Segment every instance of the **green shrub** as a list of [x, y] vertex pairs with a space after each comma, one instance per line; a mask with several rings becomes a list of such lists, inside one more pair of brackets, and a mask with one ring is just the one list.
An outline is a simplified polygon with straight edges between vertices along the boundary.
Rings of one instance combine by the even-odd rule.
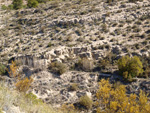
[[2, 75], [6, 73], [6, 69], [5, 65], [1, 64], [0, 65], [0, 75]]
[[13, 4], [9, 4], [11, 5], [8, 5], [8, 7], [4, 5], [2, 5], [2, 9], [5, 10], [10, 10], [14, 9], [14, 8]]
[[52, 62], [49, 66], [49, 68], [53, 73], [62, 74], [66, 72], [68, 68], [67, 65], [64, 64], [60, 62], [56, 61], [54, 62]]
[[92, 107], [93, 102], [91, 98], [90, 99], [87, 95], [83, 95], [85, 96], [80, 97], [80, 102], [79, 103], [88, 109], [91, 109]]
[[52, 43], [50, 41], [47, 46], [47, 47], [51, 47], [52, 45]]
[[23, 5], [23, 0], [13, 0], [12, 5], [13, 3], [13, 8], [16, 9], [21, 9]]
[[37, 98], [37, 96], [32, 93], [28, 93], [28, 95], [27, 93], [25, 97], [28, 99], [30, 100], [28, 101], [32, 101], [32, 103], [37, 105], [38, 104], [42, 104], [44, 102], [42, 100]]
[[4, 10], [7, 10], [7, 6], [3, 5], [0, 7]]
[[102, 31], [106, 33], [109, 31], [107, 25], [106, 24], [102, 24], [101, 27], [102, 27]]
[[30, 8], [34, 7], [34, 8], [38, 6], [38, 1], [36, 0], [28, 0], [27, 6]]
[[140, 57], [135, 56], [131, 58], [128, 56], [124, 56], [118, 60], [118, 65], [119, 71], [123, 76], [125, 79], [131, 78], [132, 76], [132, 78], [136, 76], [138, 76], [143, 73], [143, 67], [142, 63], [139, 58]]
[[7, 7], [11, 10], [12, 10], [14, 6], [12, 5], [14, 4], [11, 4]]

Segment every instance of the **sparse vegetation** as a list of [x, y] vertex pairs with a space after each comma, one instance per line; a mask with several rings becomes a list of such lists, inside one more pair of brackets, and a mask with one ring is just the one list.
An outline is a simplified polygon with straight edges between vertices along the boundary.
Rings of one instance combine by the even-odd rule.
[[21, 9], [23, 6], [23, 0], [13, 0], [12, 5], [13, 3], [13, 8], [16, 9]]
[[26, 92], [29, 88], [32, 82], [33, 82], [33, 78], [29, 77], [31, 78], [26, 78], [28, 77], [24, 78], [23, 80], [19, 80], [15, 85], [17, 90], [21, 92]]
[[80, 100], [79, 103], [85, 107], [87, 109], [91, 109], [92, 107], [93, 102], [91, 98], [86, 95], [85, 95], [81, 97], [80, 96]]
[[6, 69], [7, 69], [5, 65], [1, 64], [0, 65], [0, 75], [2, 75], [6, 73]]
[[28, 4], [27, 5], [29, 8], [34, 7], [34, 8], [38, 6], [38, 1], [36, 0], [28, 0]]
[[[150, 0], [145, 0], [141, 2], [143, 0], [107, 0], [103, 1], [95, 0], [10, 0], [2, 0], [1, 4], [0, 17], [0, 80], [3, 80], [7, 83], [0, 90], [2, 97], [0, 97], [0, 112], [3, 111], [7, 112], [10, 107], [14, 107], [22, 112], [29, 113], [50, 113], [54, 112], [48, 108], [50, 104], [55, 106], [64, 113], [91, 112], [95, 113], [97, 107], [97, 113], [101, 112], [106, 113], [142, 113], [140, 112], [147, 113], [149, 110], [149, 99], [146, 95], [149, 91], [150, 83], [148, 78], [150, 78], [150, 31], [149, 27], [150, 23], [149, 17], [150, 4]], [[2, 89], [10, 86], [12, 92], [8, 94], [7, 90], [4, 91], [7, 96], [1, 93]], [[110, 78], [110, 83], [105, 80], [100, 80], [104, 78]], [[147, 93], [143, 94], [142, 90], [140, 94], [140, 88]], [[15, 92], [17, 96], [13, 97], [13, 92]], [[143, 99], [140, 99], [140, 95], [144, 95]], [[3, 96], [8, 98], [3, 100]], [[141, 104], [141, 100], [146, 101]], [[99, 86], [98, 90], [98, 81], [100, 81]]]
[[93, 60], [92, 60], [85, 58], [80, 59], [80, 57], [78, 61], [76, 64], [77, 69], [80, 70], [88, 71], [92, 71], [94, 67], [94, 63]]
[[[17, 90], [12, 90], [5, 86], [3, 82], [1, 82], [0, 85], [0, 107], [1, 111], [3, 111], [5, 106], [6, 106], [10, 109], [9, 110], [8, 112], [12, 112], [11, 109], [12, 107], [12, 110], [14, 106], [14, 102], [16, 106], [18, 106], [20, 111], [22, 111], [26, 113], [32, 112], [43, 113], [61, 113], [61, 112], [54, 110], [51, 106], [44, 103], [41, 100], [37, 99], [37, 97], [35, 95], [30, 93], [30, 94], [25, 95], [16, 91]], [[14, 112], [16, 112], [15, 110]]]
[[78, 84], [77, 83], [73, 83], [71, 84], [69, 89], [72, 91], [74, 91], [78, 90]]
[[2, 4], [2, 9], [5, 10], [7, 9], [7, 6], [3, 5]]
[[16, 77], [17, 75], [17, 70], [18, 68], [15, 62], [13, 61], [12, 60], [11, 64], [8, 69], [7, 69], [10, 77]]
[[66, 72], [68, 68], [67, 65], [57, 61], [50, 63], [49, 68], [53, 73], [62, 74]]
[[47, 47], [51, 47], [52, 45], [52, 43], [50, 41], [47, 46]]
[[63, 104], [60, 109], [63, 113], [77, 113], [79, 112], [75, 110], [75, 106], [72, 104]]
[[144, 0], [129, 0], [129, 2], [133, 2], [142, 1]]
[[38, 105], [43, 104], [43, 101], [42, 100], [37, 98], [37, 96], [32, 93], [29, 93], [25, 95], [25, 99], [26, 98], [33, 101], [32, 102], [32, 103]]

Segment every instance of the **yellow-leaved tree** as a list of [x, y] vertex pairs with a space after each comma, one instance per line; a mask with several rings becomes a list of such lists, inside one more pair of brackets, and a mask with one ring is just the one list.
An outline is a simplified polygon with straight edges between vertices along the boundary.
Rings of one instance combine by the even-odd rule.
[[17, 90], [21, 92], [26, 92], [29, 88], [30, 87], [32, 82], [33, 82], [33, 78], [31, 77], [26, 77], [22, 78], [21, 76], [22, 75], [18, 73], [18, 68], [19, 68], [14, 61], [12, 61], [10, 67], [9, 65], [9, 69], [7, 70], [9, 74], [10, 77], [15, 77], [16, 78], [16, 82], [14, 83], [16, 87]]
[[10, 67], [9, 65], [9, 69], [8, 72], [10, 77], [16, 77], [17, 75], [17, 70], [18, 68], [15, 62], [13, 61], [12, 60]]
[[97, 99], [97, 103], [96, 101], [95, 105], [97, 108], [97, 113], [150, 113], [150, 103], [148, 102], [148, 98], [146, 94], [141, 90], [139, 96], [135, 94], [131, 94], [128, 96], [127, 97], [125, 85], [120, 85], [115, 88], [113, 88], [111, 84], [110, 85], [109, 80], [102, 79], [99, 83], [99, 88], [96, 94]]

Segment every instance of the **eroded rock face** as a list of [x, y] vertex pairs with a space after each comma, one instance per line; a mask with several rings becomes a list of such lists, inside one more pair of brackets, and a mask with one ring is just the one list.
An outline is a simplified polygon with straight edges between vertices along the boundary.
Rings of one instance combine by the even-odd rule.
[[[111, 5], [101, 1], [94, 0], [89, 2], [91, 4], [83, 3], [81, 8], [80, 4], [69, 1], [61, 2], [57, 4], [53, 4], [49, 2], [40, 6], [39, 8], [35, 9], [23, 9], [9, 13], [0, 9], [0, 13], [3, 15], [0, 15], [0, 31], [6, 31], [0, 34], [1, 39], [0, 42], [0, 51], [3, 57], [2, 60], [4, 59], [7, 61], [13, 57], [17, 60], [21, 60], [22, 64], [34, 67], [38, 66], [42, 68], [47, 65], [50, 61], [57, 60], [61, 61], [72, 54], [72, 56], [76, 57], [78, 56], [96, 60], [104, 56], [106, 52], [112, 52], [118, 54], [127, 53], [127, 51], [123, 52], [122, 48], [129, 46], [130, 53], [134, 52], [136, 51], [131, 47], [135, 44], [143, 42], [143, 40], [136, 37], [129, 40], [126, 39], [134, 33], [129, 28], [136, 24], [137, 21], [141, 20], [141, 24], [138, 28], [142, 29], [140, 30], [139, 35], [144, 34], [142, 33], [148, 34], [150, 33], [149, 26], [149, 22], [146, 26], [146, 20], [142, 20], [140, 18], [149, 18], [150, 11], [149, 9], [150, 4], [149, 0], [146, 0], [142, 2], [131, 3], [124, 1], [118, 1]], [[146, 52], [140, 51], [141, 48], [135, 52], [142, 56], [144, 54], [148, 56], [150, 51]], [[98, 48], [98, 47], [106, 44], [111, 48], [109, 49], [102, 49]], [[1, 3], [6, 5], [7, 2]], [[96, 47], [95, 51], [92, 46]], [[67, 6], [68, 10], [65, 10]], [[67, 40], [68, 38], [72, 40]]]
[[22, 65], [26, 65], [33, 68], [39, 68], [44, 70], [45, 68], [46, 70], [48, 63], [49, 65], [50, 60], [48, 61], [47, 59], [43, 59], [40, 57], [38, 57], [30, 55], [23, 55], [25, 56], [21, 56], [10, 59], [9, 63], [10, 62], [13, 60], [17, 62], [17, 63]]
[[52, 50], [37, 56], [35, 55], [28, 55], [20, 56], [12, 58], [9, 62], [11, 62], [11, 60], [14, 60], [19, 63], [23, 65], [26, 65], [30, 67], [37, 68], [46, 69], [48, 65], [51, 61], [57, 61], [62, 62], [64, 59], [69, 58], [78, 58], [78, 57], [82, 58], [86, 58], [95, 60], [99, 60], [101, 58], [105, 57], [107, 52], [107, 51], [105, 52], [101, 50], [93, 50], [91, 46], [86, 46], [84, 47], [71, 47], [73, 48], [66, 47], [62, 47], [58, 49], [52, 49]]
[[[97, 90], [97, 86], [98, 74], [94, 73], [78, 72], [74, 71], [72, 72], [68, 72], [58, 77], [55, 75], [46, 71], [41, 71], [41, 72], [34, 74], [33, 73], [34, 81], [31, 87], [31, 91], [36, 95], [47, 103], [51, 103], [54, 106], [60, 106], [65, 103], [74, 103], [78, 102], [80, 97], [86, 94], [90, 97], [94, 96], [90, 94], [95, 94]], [[75, 83], [78, 85], [78, 89], [74, 91], [70, 90], [69, 87], [74, 83]]]

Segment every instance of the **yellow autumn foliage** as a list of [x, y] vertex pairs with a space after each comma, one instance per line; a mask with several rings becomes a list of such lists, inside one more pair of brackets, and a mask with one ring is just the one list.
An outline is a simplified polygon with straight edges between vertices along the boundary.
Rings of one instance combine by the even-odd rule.
[[109, 80], [102, 79], [99, 83], [99, 88], [96, 94], [97, 100], [96, 104], [97, 108], [97, 113], [150, 113], [150, 103], [148, 102], [148, 98], [146, 94], [141, 90], [139, 96], [135, 94], [126, 95], [126, 89], [125, 85], [120, 85], [114, 89], [110, 83], [109, 84]]
[[26, 77], [22, 79], [21, 79], [22, 77], [20, 76], [22, 75], [17, 72], [17, 71], [19, 67], [18, 67], [14, 61], [12, 61], [10, 66], [9, 67], [8, 71], [9, 75], [9, 76], [14, 77], [16, 77], [16, 82], [14, 83], [16, 87], [17, 90], [21, 92], [26, 92], [29, 88], [32, 82], [33, 82], [33, 78], [29, 77], [30, 78]]
[[18, 68], [15, 62], [13, 61], [12, 60], [10, 67], [9, 68], [11, 69], [8, 70], [9, 76], [14, 77], [18, 76], [17, 75], [17, 70]]
[[33, 82], [33, 78], [24, 78], [23, 80], [19, 80], [15, 85], [17, 90], [21, 92], [26, 92], [29, 88], [32, 82]]
[[77, 113], [75, 110], [75, 106], [72, 104], [63, 104], [60, 109], [63, 113]]

